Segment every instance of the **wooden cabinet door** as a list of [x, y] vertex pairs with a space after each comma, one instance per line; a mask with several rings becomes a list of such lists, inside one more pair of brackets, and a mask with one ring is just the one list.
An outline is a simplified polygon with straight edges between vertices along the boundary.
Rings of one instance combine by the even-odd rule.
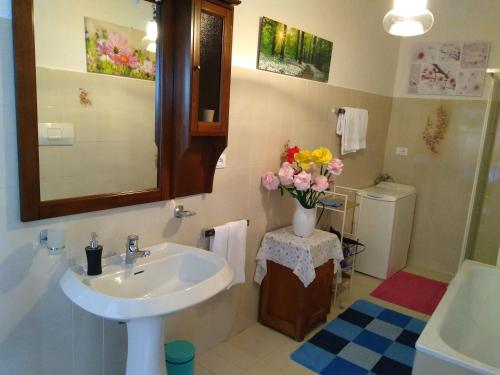
[[227, 135], [228, 123], [229, 99], [231, 68], [231, 57], [233, 9], [205, 0], [196, 0], [195, 5], [193, 60], [191, 122], [191, 135]]

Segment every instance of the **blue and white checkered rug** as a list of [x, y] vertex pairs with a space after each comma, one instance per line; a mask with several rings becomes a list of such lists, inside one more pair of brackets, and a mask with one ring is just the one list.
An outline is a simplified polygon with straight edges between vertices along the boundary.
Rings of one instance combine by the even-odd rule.
[[364, 375], [368, 374], [389, 375], [411, 375], [415, 352], [415, 343], [426, 324], [425, 322], [380, 306], [365, 300], [358, 300], [349, 308], [328, 324], [319, 332], [290, 355], [293, 360], [319, 374], [334, 375]]

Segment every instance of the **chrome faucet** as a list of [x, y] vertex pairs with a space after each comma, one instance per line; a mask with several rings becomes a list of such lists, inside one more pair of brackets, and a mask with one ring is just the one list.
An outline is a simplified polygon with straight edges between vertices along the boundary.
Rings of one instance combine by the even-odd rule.
[[126, 252], [125, 263], [128, 264], [132, 264], [135, 262], [136, 258], [142, 257], [146, 257], [150, 255], [150, 251], [144, 250], [146, 251], [143, 251], [139, 250], [139, 244], [138, 246], [139, 237], [136, 235], [129, 235], [127, 238]]

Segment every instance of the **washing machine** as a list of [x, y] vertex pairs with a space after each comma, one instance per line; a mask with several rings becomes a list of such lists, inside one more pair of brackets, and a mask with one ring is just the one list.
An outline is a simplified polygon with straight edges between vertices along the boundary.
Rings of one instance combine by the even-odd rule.
[[406, 266], [412, 230], [416, 195], [416, 187], [389, 182], [382, 182], [374, 186], [370, 187], [358, 192], [358, 198], [359, 205], [356, 210], [356, 237], [366, 246], [366, 250], [356, 257], [355, 270], [382, 279], [387, 279], [396, 272]]

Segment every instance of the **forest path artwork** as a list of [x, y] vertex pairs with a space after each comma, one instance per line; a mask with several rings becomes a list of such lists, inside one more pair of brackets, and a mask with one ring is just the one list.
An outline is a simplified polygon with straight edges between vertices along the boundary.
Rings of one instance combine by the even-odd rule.
[[262, 16], [260, 34], [258, 62], [258, 69], [327, 83], [329, 75], [333, 43], [309, 33], [289, 27], [285, 24]]

